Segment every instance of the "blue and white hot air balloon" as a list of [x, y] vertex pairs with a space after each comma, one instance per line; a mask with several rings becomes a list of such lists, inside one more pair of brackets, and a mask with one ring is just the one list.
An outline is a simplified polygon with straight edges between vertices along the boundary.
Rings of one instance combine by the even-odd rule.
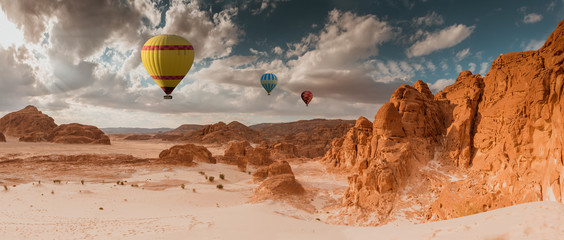
[[262, 75], [260, 79], [260, 82], [264, 89], [267, 91], [268, 95], [270, 95], [270, 92], [276, 87], [278, 80], [278, 78], [272, 73], [266, 73]]

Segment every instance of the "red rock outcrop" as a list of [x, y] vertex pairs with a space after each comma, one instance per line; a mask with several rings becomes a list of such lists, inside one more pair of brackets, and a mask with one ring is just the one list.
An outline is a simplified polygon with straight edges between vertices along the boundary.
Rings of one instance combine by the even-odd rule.
[[79, 123], [73, 123], [69, 124], [63, 124], [53, 129], [45, 139], [50, 142], [56, 143], [77, 144], [101, 144], [110, 145], [110, 139], [105, 133], [95, 126], [78, 124]]
[[283, 159], [294, 158], [298, 157], [298, 151], [295, 145], [290, 143], [283, 142], [281, 143], [277, 143], [273, 146], [272, 147], [271, 151], [271, 155], [273, 159]]
[[221, 159], [225, 162], [231, 164], [237, 164], [240, 170], [246, 170], [248, 164], [257, 167], [263, 166], [267, 166], [273, 162], [272, 158], [270, 156], [270, 151], [268, 148], [259, 146], [253, 148], [248, 141], [242, 140], [244, 141], [234, 141], [229, 143], [224, 153], [224, 155]]
[[6, 140], [5, 136], [1, 131], [0, 133], [0, 142], [6, 142]]
[[57, 126], [52, 118], [44, 114], [35, 107], [30, 105], [23, 109], [15, 112], [10, 113], [1, 118], [0, 119], [0, 132], [2, 132], [8, 136], [18, 137], [22, 137], [34, 134], [37, 135], [33, 138], [42, 140]]
[[[324, 160], [334, 167], [354, 170], [354, 174], [349, 177], [349, 188], [346, 192], [343, 201], [349, 212], [356, 214], [356, 218], [349, 216], [341, 221], [352, 223], [365, 223], [376, 225], [388, 222], [398, 216], [411, 216], [417, 221], [441, 220], [531, 201], [548, 200], [563, 202], [564, 178], [561, 137], [564, 132], [564, 102], [562, 95], [564, 80], [564, 22], [563, 20], [539, 51], [531, 51], [501, 55], [493, 62], [489, 73], [483, 78], [468, 71], [461, 72], [455, 83], [433, 96], [424, 82], [418, 80], [413, 87], [403, 85], [394, 92], [389, 102], [383, 105], [376, 114], [370, 134], [359, 129], [369, 129], [364, 119], [357, 120], [357, 124], [343, 138], [332, 141], [333, 149], [325, 155]], [[369, 222], [370, 217], [377, 217], [376, 221]]]
[[186, 134], [178, 140], [199, 143], [213, 144], [216, 143], [227, 143], [234, 140], [246, 140], [250, 142], [260, 142], [262, 139], [259, 133], [244, 125], [238, 122], [234, 121], [226, 125], [224, 122], [219, 122], [215, 124], [205, 126], [203, 129], [195, 131], [190, 132]]
[[273, 163], [268, 166], [265, 166], [258, 169], [257, 170], [252, 176], [253, 176], [253, 181], [257, 182], [265, 179], [268, 177], [272, 177], [276, 175], [289, 174], [293, 176], [294, 176], [293, 172], [291, 168], [291, 167], [287, 161], [282, 161], [278, 162], [278, 161]]
[[255, 191], [252, 200], [257, 200], [259, 201], [267, 199], [277, 199], [281, 197], [296, 196], [302, 195], [306, 192], [301, 184], [297, 182], [290, 166], [288, 162], [284, 161], [279, 162], [275, 162], [270, 165], [258, 169], [253, 176], [253, 181], [263, 181]]
[[174, 146], [169, 149], [163, 150], [159, 155], [159, 160], [172, 163], [178, 163], [189, 164], [194, 161], [210, 163], [216, 163], [216, 159], [212, 155], [211, 153], [206, 147], [192, 144], [187, 144], [183, 145], [178, 145]]

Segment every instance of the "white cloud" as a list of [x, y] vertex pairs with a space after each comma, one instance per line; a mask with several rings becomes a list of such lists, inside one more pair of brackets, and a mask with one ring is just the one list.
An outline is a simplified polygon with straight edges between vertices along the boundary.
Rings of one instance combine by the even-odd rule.
[[238, 43], [239, 35], [243, 33], [231, 19], [237, 15], [237, 9], [233, 8], [228, 8], [212, 15], [207, 11], [201, 10], [197, 1], [192, 1], [187, 4], [179, 0], [173, 0], [170, 8], [166, 14], [166, 26], [158, 32], [162, 34], [171, 32], [184, 37], [190, 41], [195, 49], [196, 61], [206, 58], [214, 58], [228, 56], [231, 52], [234, 45]]
[[529, 23], [535, 23], [541, 21], [543, 17], [542, 15], [535, 13], [531, 13], [526, 15], [525, 15], [523, 19], [523, 22], [528, 24]]
[[436, 67], [431, 61], [427, 61], [426, 64], [428, 69], [430, 69], [433, 73], [436, 69]]
[[442, 16], [437, 13], [433, 11], [434, 12], [429, 13], [423, 17], [413, 18], [413, 20], [412, 20], [415, 25], [422, 25], [427, 26], [438, 25], [442, 25], [444, 22], [444, 20]]
[[456, 71], [458, 72], [462, 72], [462, 66], [458, 64], [457, 66], [456, 64]]
[[273, 48], [272, 51], [272, 52], [276, 54], [281, 55], [283, 52], [282, 48], [278, 46], [277, 46]]
[[544, 45], [545, 41], [546, 40], [537, 40], [533, 39], [526, 43], [527, 44], [523, 43], [521, 44], [523, 48], [521, 48], [525, 51], [532, 50], [537, 50], [541, 48]]
[[251, 13], [255, 15], [256, 15], [260, 14], [270, 8], [269, 13], [275, 11], [273, 10], [277, 7], [277, 3], [280, 2], [289, 1], [287, 0], [257, 0], [259, 1], [254, 1], [260, 3], [260, 6], [256, 9], [251, 9]]
[[431, 84], [428, 84], [430, 89], [433, 93], [438, 93], [438, 92], [443, 90], [446, 86], [449, 86], [455, 83], [455, 79], [440, 79], [435, 82]]
[[445, 71], [448, 69], [448, 64], [447, 66], [446, 62], [441, 62], [440, 66], [441, 64], [441, 68], [444, 72]]
[[487, 62], [482, 62], [480, 65], [480, 69], [479, 74], [484, 75], [487, 73], [488, 69], [488, 67], [491, 65]]
[[470, 63], [468, 64], [469, 68], [468, 70], [473, 73], [474, 73], [475, 69], [476, 71], [476, 66], [478, 66], [474, 63]]
[[456, 52], [456, 57], [458, 60], [459, 61], [463, 59], [467, 56], [469, 55], [470, 51], [470, 49], [468, 48], [462, 50], [457, 53]]
[[411, 58], [412, 57], [427, 55], [435, 51], [451, 47], [456, 45], [461, 42], [465, 39], [470, 36], [473, 31], [475, 27], [473, 26], [467, 26], [460, 24], [456, 24], [441, 30], [439, 32], [431, 33], [426, 34], [425, 39], [418, 41], [411, 46], [406, 52], [407, 56]]

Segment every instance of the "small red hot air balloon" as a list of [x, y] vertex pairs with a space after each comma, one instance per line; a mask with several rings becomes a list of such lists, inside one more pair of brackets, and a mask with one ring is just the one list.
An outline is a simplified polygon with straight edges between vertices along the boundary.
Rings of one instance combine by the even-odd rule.
[[302, 91], [301, 97], [304, 102], [306, 105], [307, 107], [309, 103], [312, 100], [313, 96], [313, 94], [309, 91], [304, 91], [303, 93]]

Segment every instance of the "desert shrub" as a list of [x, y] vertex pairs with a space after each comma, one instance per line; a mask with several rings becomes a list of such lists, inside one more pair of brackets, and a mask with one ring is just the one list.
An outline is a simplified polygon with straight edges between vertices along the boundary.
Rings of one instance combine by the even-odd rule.
[[209, 176], [208, 179], [211, 183], [212, 182], [214, 181], [214, 177], [213, 176]]
[[205, 175], [205, 172], [201, 171], [199, 171], [199, 174], [204, 175]]
[[81, 184], [84, 185], [84, 180], [81, 180]]
[[223, 180], [225, 179], [225, 175], [221, 173], [220, 175], [219, 173], [219, 178]]
[[61, 184], [61, 180], [53, 180], [53, 183], [57, 184]]
[[195, 194], [196, 190], [194, 187], [192, 190]]
[[138, 184], [131, 184], [132, 187], [139, 187]]
[[185, 189], [185, 184], [181, 184], [180, 187], [183, 189]]
[[8, 191], [8, 188], [5, 184], [4, 187], [5, 191]]
[[222, 184], [218, 184], [216, 187], [219, 189], [223, 189], [223, 185]]

